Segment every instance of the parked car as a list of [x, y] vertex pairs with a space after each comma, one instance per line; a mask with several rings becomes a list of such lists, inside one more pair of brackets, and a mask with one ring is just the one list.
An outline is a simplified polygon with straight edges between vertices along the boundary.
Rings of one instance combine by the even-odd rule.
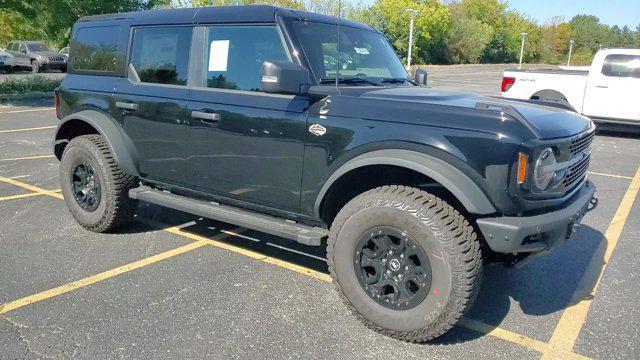
[[0, 49], [0, 70], [4, 71], [6, 73], [11, 73], [15, 63], [15, 58], [14, 56], [3, 49]]
[[16, 64], [15, 68], [30, 68], [34, 74], [48, 70], [59, 70], [66, 73], [67, 67], [67, 58], [55, 51], [48, 45], [44, 42], [40, 41], [11, 41], [7, 47], [7, 51], [15, 57]]
[[502, 83], [502, 96], [506, 98], [521, 99], [529, 99], [557, 103], [590, 117], [596, 122], [631, 125], [640, 125], [640, 104], [638, 93], [640, 86], [640, 49], [606, 49], [597, 52], [590, 67], [562, 67], [558, 70], [513, 70], [505, 71]]
[[367, 25], [328, 16], [268, 6], [247, 6], [149, 11], [81, 18], [73, 27], [69, 73], [56, 93], [56, 114], [61, 119], [54, 138], [54, 154], [60, 161], [60, 184], [68, 209], [81, 225], [95, 232], [110, 232], [132, 220], [139, 200], [149, 202], [317, 246], [326, 240], [328, 268], [339, 295], [368, 327], [406, 341], [424, 341], [444, 334], [469, 309], [478, 290], [484, 255], [496, 254], [514, 261], [559, 246], [572, 236], [594, 197], [595, 187], [586, 177], [595, 126], [587, 117], [561, 109], [477, 95], [441, 92], [412, 81], [384, 35]]

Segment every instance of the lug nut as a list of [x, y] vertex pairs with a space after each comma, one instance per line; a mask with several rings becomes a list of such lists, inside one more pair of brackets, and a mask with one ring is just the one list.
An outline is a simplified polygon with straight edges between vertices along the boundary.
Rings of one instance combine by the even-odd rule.
[[404, 254], [400, 254], [400, 258], [403, 259], [404, 259]]

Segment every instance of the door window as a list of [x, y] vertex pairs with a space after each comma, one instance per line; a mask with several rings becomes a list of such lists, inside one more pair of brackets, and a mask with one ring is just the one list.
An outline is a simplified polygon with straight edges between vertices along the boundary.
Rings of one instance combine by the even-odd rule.
[[119, 28], [116, 26], [101, 26], [99, 27], [89, 27], [79, 28], [75, 37], [72, 42], [73, 50], [72, 69], [89, 72], [97, 72], [113, 74], [118, 71], [123, 72], [124, 57], [122, 53], [118, 48], [118, 42]]
[[640, 55], [608, 55], [606, 57], [602, 72], [605, 76], [616, 77], [629, 77], [640, 78]]
[[277, 61], [281, 62], [290, 61], [281, 40], [280, 35], [275, 26], [213, 26], [209, 27], [206, 40], [205, 65], [206, 86], [212, 88], [236, 89], [240, 90], [261, 91], [261, 70], [263, 61]]
[[141, 82], [162, 84], [181, 85], [187, 85], [189, 56], [192, 31], [192, 27], [151, 27], [147, 28], [135, 28], [132, 47], [131, 63]]
[[20, 44], [19, 51], [23, 53], [27, 53], [27, 49], [26, 45], [22, 44]]

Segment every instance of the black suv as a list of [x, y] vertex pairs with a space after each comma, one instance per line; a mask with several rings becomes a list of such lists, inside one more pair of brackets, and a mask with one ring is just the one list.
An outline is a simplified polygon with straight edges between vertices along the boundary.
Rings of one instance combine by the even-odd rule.
[[420, 72], [411, 80], [384, 35], [369, 26], [327, 16], [267, 6], [252, 6], [150, 11], [82, 18], [73, 29], [68, 74], [56, 94], [57, 114], [60, 119], [53, 150], [60, 161], [60, 183], [68, 207], [80, 224], [96, 232], [112, 231], [132, 219], [139, 199], [287, 238], [309, 245], [321, 245], [326, 240], [329, 270], [340, 296], [367, 326], [394, 337], [410, 341], [423, 341], [439, 336], [452, 327], [474, 300], [485, 255], [509, 254], [514, 260], [553, 248], [570, 238], [593, 199], [595, 188], [586, 178], [594, 127], [590, 119], [561, 108], [481, 96], [437, 91], [423, 86], [425, 74]]

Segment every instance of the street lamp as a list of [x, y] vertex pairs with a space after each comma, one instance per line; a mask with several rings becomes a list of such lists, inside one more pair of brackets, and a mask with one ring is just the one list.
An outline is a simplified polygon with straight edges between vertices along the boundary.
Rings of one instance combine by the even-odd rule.
[[407, 63], [407, 70], [411, 69], [410, 68], [411, 62], [411, 53], [412, 49], [413, 35], [414, 19], [415, 13], [419, 13], [419, 11], [415, 9], [408, 8], [406, 11], [411, 13], [410, 27], [409, 42], [408, 52]]
[[570, 44], [568, 57], [567, 66], [570, 66], [571, 57], [572, 53], [573, 43], [574, 45], [574, 40], [570, 40]]
[[522, 38], [521, 43], [520, 57], [519, 64], [519, 69], [522, 69], [523, 55], [524, 50], [525, 38], [527, 35], [528, 34], [524, 32], [522, 33], [521, 34]]

